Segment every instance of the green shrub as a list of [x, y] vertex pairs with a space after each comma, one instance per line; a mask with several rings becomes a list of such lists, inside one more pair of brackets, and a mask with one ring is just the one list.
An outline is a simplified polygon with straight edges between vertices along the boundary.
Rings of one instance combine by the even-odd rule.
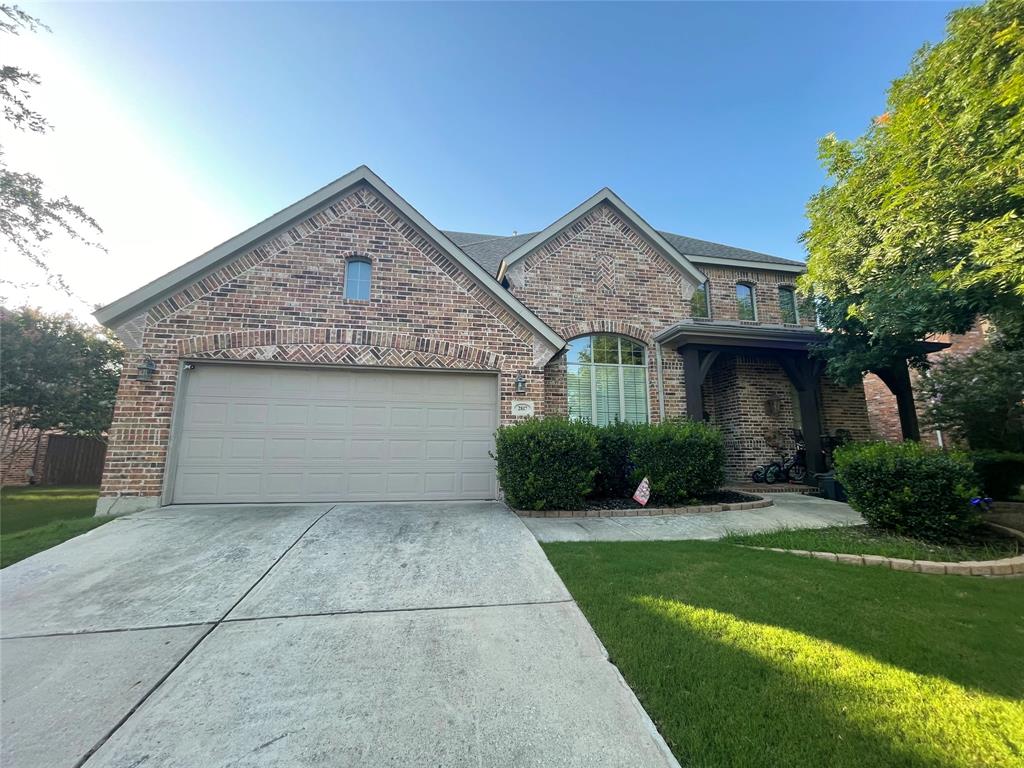
[[632, 482], [633, 465], [630, 459], [630, 455], [637, 432], [649, 426], [618, 422], [604, 427], [593, 428], [597, 437], [598, 461], [593, 496], [600, 498], [621, 498], [631, 496], [636, 486]]
[[985, 494], [995, 499], [1007, 500], [1019, 494], [1024, 483], [1024, 453], [1019, 453], [992, 451], [975, 451], [970, 454], [971, 460]]
[[718, 430], [704, 423], [685, 420], [670, 420], [657, 425], [638, 425], [634, 432], [630, 460], [634, 466], [631, 482], [634, 488], [646, 477], [651, 481], [651, 504], [679, 504], [695, 500], [717, 488], [723, 480], [725, 453], [721, 435]]
[[597, 438], [593, 427], [584, 423], [558, 418], [532, 419], [497, 429], [495, 455], [498, 477], [508, 502], [514, 508], [531, 510], [578, 509], [584, 507], [584, 497], [591, 492], [598, 462]]
[[914, 442], [896, 443], [855, 443], [838, 448], [834, 455], [836, 476], [846, 489], [850, 505], [873, 526], [931, 541], [954, 541], [978, 523], [978, 513], [969, 501], [979, 493], [971, 460], [965, 454], [927, 449]]

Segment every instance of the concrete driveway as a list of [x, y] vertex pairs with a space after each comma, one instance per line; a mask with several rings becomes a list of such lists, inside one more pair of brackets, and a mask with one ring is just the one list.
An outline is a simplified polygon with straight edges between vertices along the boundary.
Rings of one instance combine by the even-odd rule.
[[671, 755], [525, 526], [501, 504], [467, 503], [254, 505], [169, 507], [125, 517], [0, 572], [0, 660], [2, 664], [2, 763], [20, 768], [179, 766], [673, 766]]

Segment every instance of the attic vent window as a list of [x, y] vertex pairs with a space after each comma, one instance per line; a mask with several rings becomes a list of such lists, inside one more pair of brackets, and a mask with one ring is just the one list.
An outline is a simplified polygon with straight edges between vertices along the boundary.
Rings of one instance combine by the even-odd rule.
[[344, 287], [344, 294], [346, 299], [360, 301], [369, 301], [370, 297], [371, 271], [371, 265], [369, 261], [364, 259], [350, 259], [346, 265]]

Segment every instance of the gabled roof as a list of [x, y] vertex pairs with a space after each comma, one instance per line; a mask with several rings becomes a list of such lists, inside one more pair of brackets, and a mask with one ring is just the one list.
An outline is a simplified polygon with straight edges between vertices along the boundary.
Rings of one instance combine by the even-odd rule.
[[545, 243], [594, 208], [602, 204], [607, 204], [613, 207], [659, 251], [671, 263], [675, 266], [696, 286], [705, 282], [705, 276], [673, 245], [655, 230], [612, 191], [607, 186], [540, 232], [535, 234], [504, 257], [505, 265], [510, 266]]
[[209, 251], [93, 313], [102, 325], [112, 326], [135, 315], [226, 263], [244, 251], [253, 247], [266, 238], [290, 227], [346, 194], [359, 184], [367, 184], [460, 265], [493, 296], [536, 332], [558, 349], [565, 347], [565, 340], [500, 285], [490, 272], [468, 256], [448, 237], [426, 219], [364, 164], [363, 165]]
[[[807, 270], [804, 262], [779, 257], [750, 250], [680, 235], [665, 231], [658, 231], [662, 236], [695, 265], [708, 264], [767, 269], [798, 273]], [[466, 253], [492, 274], [496, 274], [503, 259], [538, 233], [533, 232], [510, 236], [504, 236], [444, 231]]]

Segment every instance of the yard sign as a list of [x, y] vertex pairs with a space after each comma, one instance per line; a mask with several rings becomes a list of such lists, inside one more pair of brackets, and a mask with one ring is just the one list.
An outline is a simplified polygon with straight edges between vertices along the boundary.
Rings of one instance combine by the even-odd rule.
[[649, 479], [645, 476], [636, 490], [632, 498], [644, 507], [648, 503], [651, 491], [650, 486]]

